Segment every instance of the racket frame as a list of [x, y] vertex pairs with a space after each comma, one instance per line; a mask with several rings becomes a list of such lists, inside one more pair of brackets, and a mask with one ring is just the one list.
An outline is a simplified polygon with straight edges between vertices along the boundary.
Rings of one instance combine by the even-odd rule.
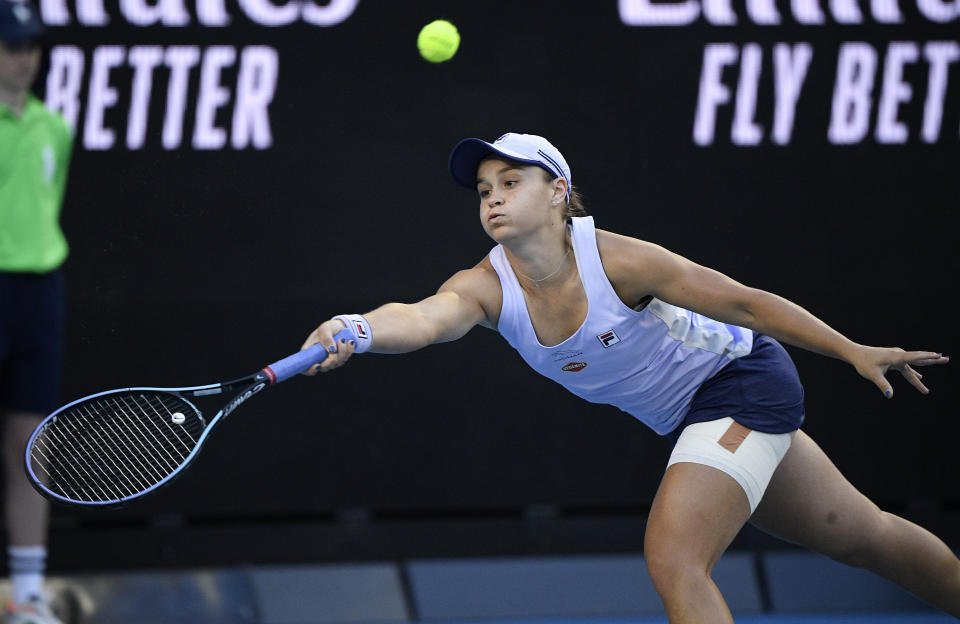
[[[329, 355], [323, 344], [317, 343], [308, 348], [276, 361], [253, 374], [230, 381], [206, 385], [172, 388], [148, 387], [120, 388], [85, 396], [58, 409], [44, 419], [29, 438], [24, 455], [24, 465], [29, 482], [42, 496], [54, 502], [75, 506], [105, 508], [122, 506], [132, 500], [142, 498], [169, 483], [192, 463], [212, 429], [244, 402], [264, 389], [291, 378], [324, 360]], [[55, 422], [58, 415], [76, 405], [95, 398], [116, 393], [138, 391], [162, 392], [174, 395], [191, 406], [203, 423], [203, 413], [187, 397], [200, 397], [225, 393], [240, 387], [240, 391], [228, 401], [204, 427], [193, 449], [170, 474], [148, 488], [130, 495], [105, 501], [80, 501], [63, 496], [45, 487], [32, 468], [31, 451], [38, 436], [42, 434], [50, 423]], [[334, 344], [355, 340], [355, 336], [348, 327], [334, 335]]]
[[[142, 387], [120, 388], [101, 392], [78, 399], [60, 408], [45, 418], [29, 438], [25, 451], [25, 469], [31, 485], [43, 496], [51, 501], [76, 506], [103, 508], [122, 507], [131, 500], [143, 498], [169, 483], [182, 473], [196, 457], [213, 428], [244, 402], [270, 385], [270, 376], [262, 370], [253, 375], [226, 382], [197, 386], [173, 388], [169, 387]], [[45, 487], [33, 468], [31, 453], [36, 439], [45, 432], [48, 426], [57, 420], [58, 415], [79, 404], [104, 396], [120, 393], [137, 391], [172, 394], [185, 402], [195, 411], [204, 427], [193, 448], [175, 469], [158, 482], [143, 490], [131, 495], [103, 501], [82, 501], [66, 497]], [[227, 393], [239, 387], [243, 388], [233, 397], [208, 421], [204, 418], [203, 412], [188, 399]]]

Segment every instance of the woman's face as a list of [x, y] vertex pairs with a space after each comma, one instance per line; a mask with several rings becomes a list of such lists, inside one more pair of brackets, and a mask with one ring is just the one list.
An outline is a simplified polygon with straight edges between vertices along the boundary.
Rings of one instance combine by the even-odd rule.
[[495, 158], [489, 158], [481, 162], [477, 174], [481, 224], [490, 237], [501, 243], [522, 234], [530, 232], [543, 225], [562, 218], [553, 201], [557, 193], [554, 185], [539, 166], [522, 164]]

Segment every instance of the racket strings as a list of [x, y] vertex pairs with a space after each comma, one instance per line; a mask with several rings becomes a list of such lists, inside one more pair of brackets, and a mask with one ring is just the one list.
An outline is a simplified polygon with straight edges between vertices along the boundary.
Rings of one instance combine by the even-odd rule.
[[[136, 404], [132, 405], [128, 397], [121, 397], [119, 401], [107, 402], [115, 413], [130, 418], [116, 418], [104, 421], [109, 425], [112, 439], [122, 442], [124, 450], [142, 469], [145, 474], [155, 471], [162, 473], [174, 469], [185, 457], [178, 448], [168, 449], [160, 442], [151, 426], [153, 420], [145, 420], [144, 408], [157, 412], [149, 403], [145, 405]], [[179, 461], [172, 455], [175, 451], [179, 456]], [[88, 422], [87, 427], [94, 427], [93, 423]]]
[[[30, 452], [30, 460], [36, 475], [52, 493], [74, 500], [89, 502], [111, 502], [139, 494], [165, 480], [179, 468], [195, 449], [204, 425], [197, 411], [191, 404], [172, 393], [122, 392], [104, 396], [81, 403], [58, 415], [35, 439]], [[183, 422], [175, 422], [174, 414], [183, 414]]]

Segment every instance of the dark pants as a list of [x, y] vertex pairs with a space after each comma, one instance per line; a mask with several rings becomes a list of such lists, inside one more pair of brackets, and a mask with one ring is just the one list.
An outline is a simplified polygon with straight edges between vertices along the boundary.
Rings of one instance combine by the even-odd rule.
[[45, 274], [9, 273], [0, 272], [0, 408], [48, 414], [58, 407], [65, 311], [65, 289], [63, 271], [58, 269]]

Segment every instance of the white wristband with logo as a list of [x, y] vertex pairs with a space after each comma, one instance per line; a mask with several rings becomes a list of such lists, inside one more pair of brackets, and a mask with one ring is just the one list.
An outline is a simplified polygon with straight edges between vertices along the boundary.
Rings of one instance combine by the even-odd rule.
[[354, 336], [355, 348], [354, 353], [362, 353], [368, 351], [372, 343], [372, 332], [369, 324], [365, 318], [361, 315], [352, 314], [350, 315], [338, 315], [332, 318], [342, 321], [346, 327]]

